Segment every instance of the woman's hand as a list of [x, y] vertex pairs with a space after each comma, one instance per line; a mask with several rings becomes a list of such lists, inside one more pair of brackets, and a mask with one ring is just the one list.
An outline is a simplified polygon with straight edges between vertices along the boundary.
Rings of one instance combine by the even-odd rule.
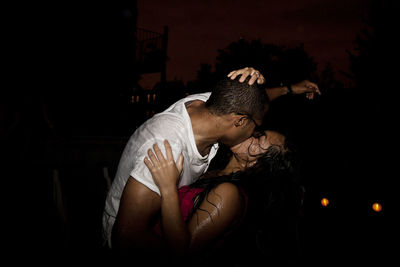
[[263, 75], [258, 71], [251, 67], [247, 67], [242, 69], [241, 69], [230, 72], [227, 76], [228, 77], [229, 77], [233, 80], [239, 75], [241, 75], [241, 79], [240, 77], [239, 82], [244, 82], [249, 75], [252, 77], [250, 79], [248, 83], [250, 85], [252, 85], [256, 80], [258, 84], [263, 84], [265, 81], [265, 79]]
[[307, 99], [313, 99], [315, 94], [321, 95], [321, 93], [319, 89], [317, 84], [314, 83], [307, 80], [304, 80], [295, 84], [291, 85], [293, 92], [293, 94], [301, 94], [305, 93]]
[[165, 139], [164, 143], [166, 154], [166, 159], [157, 144], [153, 145], [154, 153], [151, 148], [148, 151], [148, 159], [147, 156], [144, 160], [145, 165], [147, 166], [156, 184], [159, 188], [162, 195], [172, 190], [177, 190], [177, 183], [183, 168], [183, 155], [181, 154], [175, 164], [174, 160], [171, 147], [168, 141]]

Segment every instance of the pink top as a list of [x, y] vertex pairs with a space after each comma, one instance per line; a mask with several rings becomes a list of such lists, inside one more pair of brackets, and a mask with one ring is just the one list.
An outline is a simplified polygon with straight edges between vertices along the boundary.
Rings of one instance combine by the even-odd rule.
[[[187, 218], [191, 215], [193, 208], [193, 199], [199, 194], [204, 191], [204, 188], [192, 188], [187, 185], [178, 189], [178, 196], [181, 214], [185, 223], [190, 218]], [[245, 202], [244, 210], [242, 218], [240, 220], [233, 222], [229, 230], [224, 234], [224, 238], [218, 242], [221, 244], [226, 237], [231, 234], [234, 229], [238, 227], [247, 211], [248, 200], [247, 196], [243, 190], [239, 187]], [[153, 229], [155, 233], [161, 236], [163, 235], [161, 228], [161, 221], [159, 220]]]
[[[178, 196], [181, 214], [183, 218], [184, 222], [186, 222], [191, 213], [193, 209], [193, 201], [194, 197], [201, 193], [205, 189], [203, 188], [191, 188], [187, 185], [178, 189]], [[155, 225], [153, 229], [157, 234], [161, 236], [162, 234], [160, 221], [158, 221], [156, 225]]]
[[180, 208], [183, 219], [186, 222], [191, 213], [193, 209], [193, 199], [199, 194], [204, 191], [204, 188], [191, 188], [188, 186], [182, 186], [178, 191], [178, 195]]

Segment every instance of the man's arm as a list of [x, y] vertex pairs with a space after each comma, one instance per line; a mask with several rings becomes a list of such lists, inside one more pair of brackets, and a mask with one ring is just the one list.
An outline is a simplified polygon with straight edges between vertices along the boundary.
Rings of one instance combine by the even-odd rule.
[[113, 247], [120, 251], [124, 251], [128, 253], [133, 249], [138, 249], [141, 251], [154, 251], [162, 247], [161, 239], [156, 236], [152, 230], [158, 218], [158, 214], [160, 209], [160, 196], [132, 177], [130, 177], [125, 186], [121, 199], [118, 214], [114, 225], [112, 237]]

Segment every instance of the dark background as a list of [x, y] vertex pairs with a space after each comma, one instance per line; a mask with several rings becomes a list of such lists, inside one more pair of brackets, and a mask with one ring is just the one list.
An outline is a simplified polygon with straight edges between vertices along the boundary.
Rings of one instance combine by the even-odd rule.
[[[297, 35], [291, 31], [276, 41], [260, 37], [269, 27], [252, 30], [255, 23], [242, 27], [240, 32], [248, 33], [249, 38], [237, 38], [226, 34], [215, 51], [215, 59], [205, 62], [206, 56], [197, 59], [193, 56], [204, 49], [186, 45], [187, 50], [180, 49], [181, 54], [187, 54], [188, 61], [197, 61], [197, 67], [188, 74], [187, 66], [174, 63], [177, 40], [173, 29], [159, 17], [143, 12], [149, 8], [132, 0], [101, 4], [63, 3], [13, 7], [8, 10], [6, 36], [6, 80], [10, 80], [1, 97], [1, 132], [3, 173], [8, 186], [4, 190], [11, 194], [6, 209], [10, 224], [7, 241], [16, 261], [37, 262], [44, 266], [73, 266], [100, 265], [107, 258], [101, 247], [101, 217], [107, 186], [106, 174], [113, 179], [120, 156], [127, 139], [142, 122], [186, 94], [207, 91], [214, 82], [234, 69], [252, 65], [267, 76], [267, 86], [272, 87], [284, 82], [295, 82], [305, 79], [317, 82], [323, 94], [310, 102], [302, 96], [284, 96], [273, 103], [264, 124], [290, 136], [300, 148], [302, 163], [302, 184], [305, 189], [304, 205], [297, 224], [295, 252], [282, 249], [277, 253], [268, 252], [264, 262], [300, 265], [304, 263], [388, 263], [393, 254], [393, 217], [398, 144], [397, 139], [398, 89], [397, 76], [398, 48], [394, 23], [398, 8], [393, 1], [370, 1], [359, 31], [353, 36], [354, 46], [344, 50], [348, 63], [336, 63], [333, 56], [318, 62], [319, 54]], [[169, 28], [139, 30], [138, 20], [148, 14], [157, 23]], [[140, 83], [151, 73], [154, 87], [147, 88]], [[187, 32], [203, 26], [211, 33], [212, 25], [193, 25], [187, 23]], [[333, 48], [342, 37], [339, 31], [330, 36]], [[375, 201], [381, 203], [384, 209], [377, 214], [370, 208]], [[204, 15], [219, 17], [217, 11], [203, 7]], [[151, 41], [140, 35], [149, 31], [159, 34]], [[328, 207], [322, 207], [319, 202], [323, 196], [330, 200]], [[214, 38], [204, 35], [201, 41], [213, 43]], [[161, 3], [154, 2], [154, 9], [162, 13]], [[256, 2], [258, 8], [273, 4]], [[275, 28], [285, 30], [284, 25], [276, 23]], [[185, 40], [185, 35], [181, 31], [178, 40]], [[321, 14], [310, 24], [318, 24]], [[141, 43], [147, 50], [138, 52]], [[232, 5], [240, 6], [240, 1], [232, 1]], [[290, 6], [280, 6], [279, 10], [287, 10]], [[332, 29], [320, 28], [321, 34]]]

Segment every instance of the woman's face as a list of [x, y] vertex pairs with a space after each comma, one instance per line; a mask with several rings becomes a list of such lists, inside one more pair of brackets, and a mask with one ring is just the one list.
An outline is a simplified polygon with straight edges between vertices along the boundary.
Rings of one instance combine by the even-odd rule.
[[241, 160], [248, 162], [250, 164], [255, 163], [258, 157], [262, 154], [272, 145], [283, 145], [284, 143], [285, 137], [281, 134], [277, 132], [268, 130], [265, 131], [265, 135], [258, 138], [251, 137], [247, 139], [241, 143], [235, 146], [231, 147], [231, 150], [235, 156]]

